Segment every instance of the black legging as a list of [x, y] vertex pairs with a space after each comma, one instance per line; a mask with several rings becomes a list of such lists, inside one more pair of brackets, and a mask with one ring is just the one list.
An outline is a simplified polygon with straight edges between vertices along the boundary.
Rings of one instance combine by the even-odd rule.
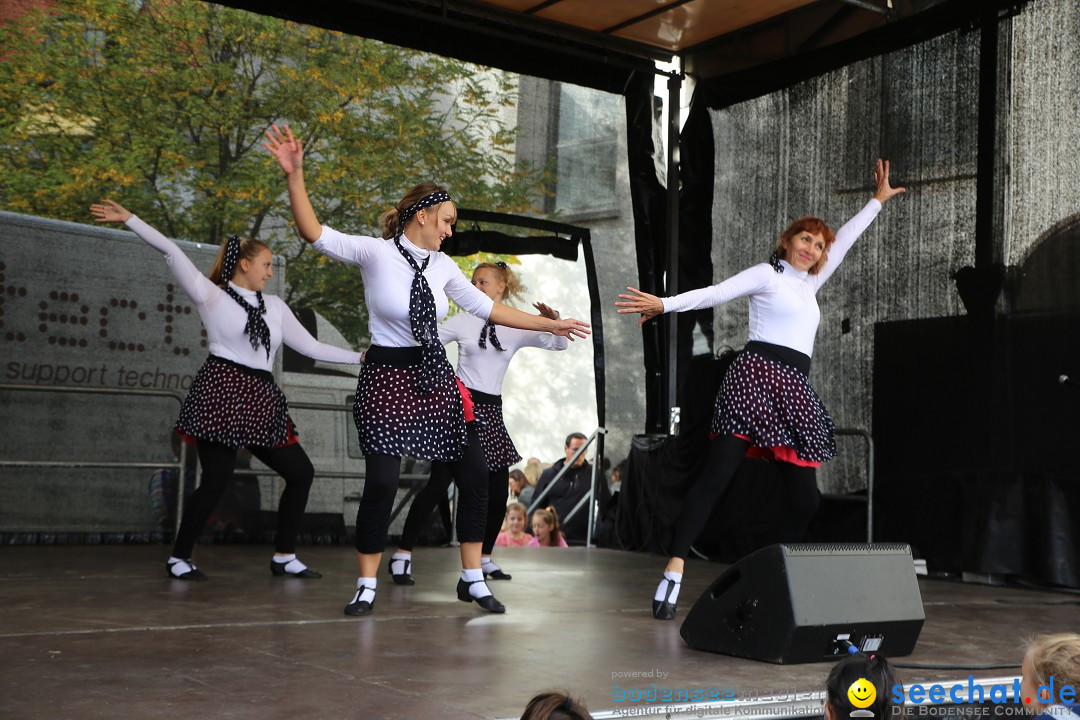
[[[173, 549], [173, 557], [189, 559], [199, 535], [212, 514], [233, 476], [237, 449], [222, 444], [199, 439], [197, 445], [202, 472], [200, 484], [186, 504]], [[294, 553], [300, 523], [305, 510], [314, 473], [312, 464], [299, 442], [279, 448], [248, 447], [251, 453], [283, 478], [285, 482], [278, 509], [278, 524], [275, 547], [277, 553]]]
[[[399, 549], [412, 552], [416, 542], [439, 503], [446, 495], [453, 478], [446, 463], [438, 462], [432, 464], [431, 475], [424, 487], [414, 498], [404, 524]], [[488, 471], [487, 506], [485, 529], [482, 548], [482, 554], [486, 556], [491, 554], [505, 517], [505, 508], [508, 496], [508, 486], [509, 468], [504, 468]]]
[[[356, 532], [356, 549], [363, 554], [381, 553], [386, 545], [390, 517], [397, 492], [400, 474], [400, 457], [387, 455], [366, 455], [365, 460], [366, 467], [364, 491], [357, 511]], [[457, 513], [457, 533], [459, 542], [480, 542], [484, 540], [488, 498], [486, 477], [487, 473], [486, 463], [474, 422], [468, 422], [467, 427], [469, 441], [462, 458], [450, 463], [433, 463], [433, 475], [435, 465], [445, 465], [449, 476], [458, 483], [459, 503]], [[439, 501], [436, 493], [431, 509]], [[444, 495], [449, 485], [448, 481], [443, 488]]]
[[[685, 498], [681, 511], [676, 520], [670, 556], [685, 559], [689, 553], [691, 545], [700, 533], [717, 503], [724, 495], [745, 455], [750, 441], [731, 435], [712, 440], [709, 444], [709, 455], [703, 471]], [[786, 489], [787, 508], [780, 542], [796, 542], [802, 538], [820, 502], [815, 469], [778, 461], [776, 465]]]

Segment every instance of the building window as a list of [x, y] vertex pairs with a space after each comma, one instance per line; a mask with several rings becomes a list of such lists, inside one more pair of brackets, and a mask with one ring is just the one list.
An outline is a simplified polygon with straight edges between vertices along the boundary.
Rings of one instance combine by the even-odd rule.
[[621, 97], [612, 94], [568, 84], [559, 84], [556, 109], [558, 115], [557, 156], [557, 183], [555, 197], [555, 208], [561, 218], [569, 220], [617, 216], [619, 208], [616, 198], [616, 179], [619, 117], [622, 111]]

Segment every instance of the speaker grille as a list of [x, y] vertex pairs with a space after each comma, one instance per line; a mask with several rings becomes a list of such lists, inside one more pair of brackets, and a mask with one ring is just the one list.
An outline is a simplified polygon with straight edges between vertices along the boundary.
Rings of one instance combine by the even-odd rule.
[[911, 554], [910, 545], [902, 543], [879, 543], [869, 544], [847, 543], [790, 543], [781, 545], [785, 555], [836, 553], [898, 554]]

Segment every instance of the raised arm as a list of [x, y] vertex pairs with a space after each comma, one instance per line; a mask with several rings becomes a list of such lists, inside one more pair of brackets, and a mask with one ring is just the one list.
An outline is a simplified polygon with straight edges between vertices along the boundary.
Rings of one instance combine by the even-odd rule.
[[218, 289], [191, 261], [175, 243], [116, 202], [106, 199], [100, 203], [91, 205], [90, 210], [96, 222], [102, 223], [113, 222], [123, 223], [149, 245], [165, 255], [170, 270], [185, 293], [197, 304], [204, 304], [217, 293]]
[[284, 134], [275, 123], [265, 134], [269, 141], [262, 143], [277, 160], [286, 177], [292, 213], [301, 237], [310, 243], [314, 243], [322, 233], [322, 227], [311, 204], [305, 185], [303, 173], [303, 148], [301, 142], [293, 136], [288, 125], [284, 125]]
[[286, 305], [282, 313], [282, 341], [291, 348], [302, 354], [317, 360], [345, 364], [360, 364], [362, 360], [360, 353], [317, 341], [296, 318], [290, 309]]
[[875, 194], [858, 213], [837, 230], [835, 241], [828, 251], [828, 259], [821, 271], [814, 277], [815, 290], [821, 287], [834, 273], [858, 238], [876, 218], [886, 201], [907, 191], [902, 187], [892, 188], [889, 177], [890, 169], [889, 161], [880, 159], [876, 160], [873, 176], [875, 184]]

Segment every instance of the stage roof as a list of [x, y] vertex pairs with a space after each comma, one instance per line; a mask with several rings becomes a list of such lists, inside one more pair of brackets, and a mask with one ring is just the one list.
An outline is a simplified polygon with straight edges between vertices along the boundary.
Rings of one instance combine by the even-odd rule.
[[634, 73], [654, 73], [654, 60], [668, 61], [677, 54], [711, 106], [719, 107], [756, 97], [863, 58], [874, 56], [959, 28], [972, 27], [982, 17], [1013, 12], [1027, 0], [306, 0], [226, 0], [220, 3], [520, 73], [623, 93]]

